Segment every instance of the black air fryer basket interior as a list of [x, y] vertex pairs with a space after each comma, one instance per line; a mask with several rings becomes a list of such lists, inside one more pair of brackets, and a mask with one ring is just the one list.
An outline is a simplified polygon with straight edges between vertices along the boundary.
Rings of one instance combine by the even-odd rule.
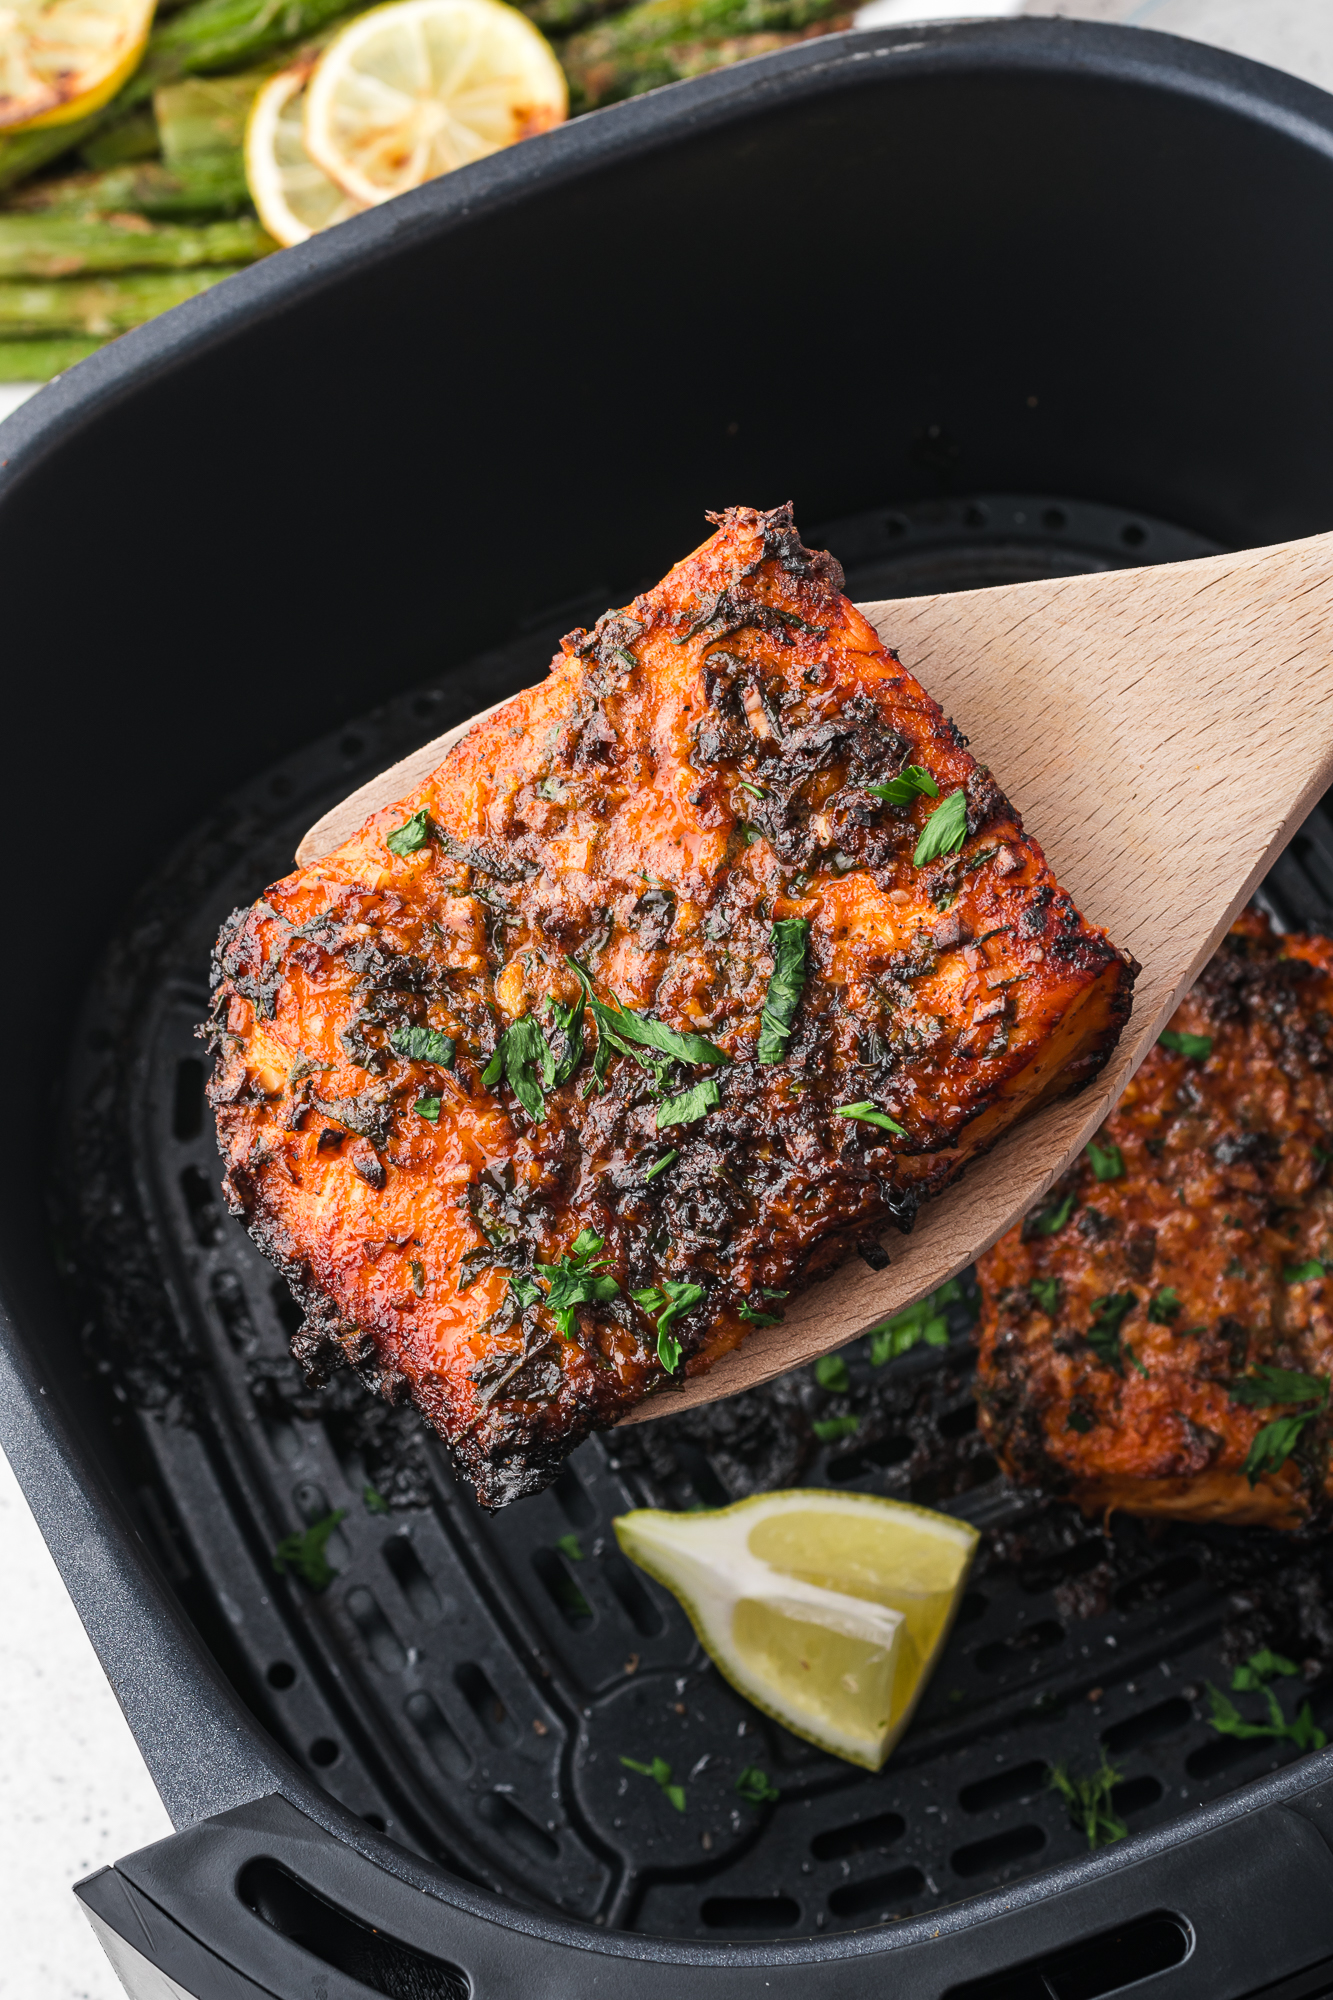
[[[1333, 1558], [1295, 1538], [1116, 1521], [1109, 1532], [1009, 1491], [981, 1447], [970, 1389], [971, 1285], [950, 1311], [951, 1343], [874, 1371], [854, 1343], [849, 1400], [799, 1373], [750, 1396], [588, 1442], [547, 1493], [488, 1519], [454, 1481], [434, 1436], [344, 1379], [308, 1392], [288, 1355], [292, 1300], [221, 1204], [199, 1042], [208, 949], [221, 917], [288, 868], [297, 837], [323, 808], [419, 741], [541, 675], [558, 634], [639, 588], [702, 535], [704, 506], [794, 497], [807, 540], [836, 550], [860, 599], [1197, 556], [1333, 523], [1333, 407], [1323, 387], [1333, 308], [1333, 104], [1289, 79], [1169, 39], [1051, 23], [831, 38], [579, 123], [273, 261], [80, 368], [0, 432], [0, 545], [22, 586], [17, 652], [31, 737], [56, 757], [14, 756], [9, 795], [36, 883], [13, 922], [11, 1129], [0, 1223], [9, 1448], [178, 1826], [195, 1828], [93, 1879], [83, 1894], [133, 1988], [137, 1952], [192, 1992], [444, 1995], [593, 1991], [870, 1991], [1091, 2000], [1131, 1982], [1229, 2000], [1333, 1956], [1333, 1857], [1319, 1830], [1330, 1759], [1212, 1731], [1204, 1691], [1261, 1642], [1308, 1664], [1296, 1693], [1333, 1734]], [[953, 1638], [910, 1733], [880, 1775], [832, 1760], [758, 1716], [712, 1670], [674, 1601], [617, 1554], [610, 1520], [630, 1505], [692, 1506], [795, 1483], [906, 1496], [974, 1521], [985, 1544]], [[1262, 892], [1280, 926], [1333, 928], [1333, 820], [1320, 807]], [[1132, 1837], [1096, 1860], [1047, 1777], [1057, 1763], [1086, 1776], [1106, 1754], [1122, 1775], [1112, 1801]], [[273, 1569], [280, 1540], [339, 1509], [323, 1591]], [[620, 1758], [670, 1760], [685, 1812]], [[87, 587], [70, 601], [56, 552], [87, 547]], [[821, 1446], [812, 1422], [856, 1409], [856, 1438]], [[1280, 1950], [1240, 1923], [1242, 1902], [1280, 1919]], [[757, 1765], [780, 1796], [751, 1804], [736, 1780]], [[348, 423], [346, 381], [367, 384], [368, 417]]]

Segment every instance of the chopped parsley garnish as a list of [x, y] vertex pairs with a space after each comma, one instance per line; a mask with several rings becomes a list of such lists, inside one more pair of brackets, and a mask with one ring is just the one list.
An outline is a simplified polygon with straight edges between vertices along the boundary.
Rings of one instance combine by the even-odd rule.
[[1284, 1267], [1282, 1275], [1286, 1284], [1297, 1284], [1322, 1279], [1326, 1274], [1326, 1266], [1320, 1259], [1311, 1258], [1298, 1265]]
[[1076, 1205], [1076, 1194], [1071, 1190], [1055, 1207], [1030, 1218], [1030, 1226], [1036, 1233], [1052, 1236], [1060, 1232], [1068, 1222]]
[[900, 1356], [919, 1344], [938, 1347], [947, 1344], [949, 1330], [944, 1308], [962, 1298], [962, 1290], [957, 1280], [949, 1280], [933, 1293], [868, 1331], [868, 1357], [872, 1366], [878, 1367]]
[[672, 1125], [681, 1125], [697, 1122], [720, 1103], [720, 1091], [716, 1080], [710, 1077], [701, 1080], [684, 1091], [659, 1105], [656, 1115], [656, 1125], [659, 1130]]
[[897, 777], [883, 784], [866, 785], [865, 789], [885, 802], [897, 805], [910, 803], [917, 796], [939, 797], [939, 788], [932, 776], [923, 766], [907, 765]]
[[1263, 1647], [1234, 1669], [1231, 1684], [1231, 1692], [1255, 1692], [1264, 1687], [1268, 1681], [1278, 1676], [1293, 1677], [1299, 1674], [1300, 1668], [1293, 1662]]
[[397, 1053], [413, 1060], [428, 1061], [447, 1069], [453, 1066], [456, 1053], [456, 1044], [454, 1039], [428, 1027], [413, 1026], [396, 1029], [390, 1036], [390, 1043]]
[[828, 1444], [856, 1434], [859, 1429], [860, 1420], [856, 1415], [813, 1420], [811, 1428], [819, 1443]]
[[1304, 1703], [1297, 1717], [1290, 1722], [1285, 1718], [1273, 1688], [1265, 1687], [1263, 1691], [1269, 1714], [1268, 1723], [1249, 1722], [1242, 1717], [1234, 1702], [1211, 1683], [1207, 1683], [1211, 1707], [1209, 1723], [1220, 1734], [1243, 1739], [1256, 1738], [1285, 1739], [1292, 1741], [1301, 1751], [1318, 1750], [1325, 1747], [1328, 1738], [1315, 1722], [1309, 1702]]
[[386, 835], [386, 845], [390, 852], [400, 857], [405, 857], [425, 846], [430, 839], [433, 831], [433, 824], [428, 809], [422, 808], [399, 827]]
[[680, 1342], [669, 1330], [674, 1321], [701, 1302], [706, 1295], [704, 1286], [687, 1282], [665, 1279], [659, 1285], [640, 1289], [630, 1294], [634, 1301], [656, 1319], [658, 1359], [669, 1374], [674, 1372], [679, 1363], [682, 1351]]
[[509, 1025], [503, 1032], [481, 1078], [483, 1088], [493, 1089], [503, 1076], [519, 1103], [530, 1118], [537, 1122], [545, 1120], [546, 1110], [543, 1094], [543, 1081], [549, 1086], [555, 1081], [556, 1065], [535, 1016], [528, 1015]]
[[667, 1169], [675, 1160], [678, 1156], [678, 1149], [672, 1149], [655, 1162], [652, 1167], [647, 1170], [644, 1177], [646, 1184]]
[[1252, 1443], [1243, 1468], [1252, 1488], [1265, 1473], [1278, 1471], [1290, 1458], [1304, 1428], [1315, 1413], [1311, 1412], [1279, 1418], [1265, 1426], [1257, 1433]]
[[[579, 1305], [604, 1303], [620, 1295], [618, 1280], [606, 1274], [603, 1268], [610, 1260], [599, 1255], [604, 1246], [604, 1238], [586, 1228], [581, 1230], [568, 1256], [548, 1265], [536, 1265], [537, 1271], [547, 1284], [546, 1302], [562, 1338], [571, 1342], [575, 1336], [575, 1310]], [[511, 1288], [517, 1289], [515, 1279], [511, 1278]]]
[[1093, 1775], [1087, 1778], [1072, 1777], [1063, 1763], [1053, 1766], [1048, 1777], [1048, 1787], [1058, 1792], [1065, 1801], [1073, 1824], [1083, 1832], [1091, 1850], [1126, 1837], [1128, 1830], [1126, 1825], [1112, 1810], [1112, 1794], [1122, 1775], [1112, 1767], [1103, 1752], [1101, 1765]]
[[566, 1006], [548, 995], [543, 1004], [543, 1016], [551, 1018], [565, 1042], [565, 1052], [558, 1062], [547, 1044], [543, 1058], [543, 1083], [547, 1090], [558, 1087], [570, 1079], [582, 1059], [584, 1044], [585, 997], [581, 991], [577, 1002]]
[[432, 1124], [437, 1123], [440, 1115], [442, 1101], [439, 1096], [423, 1096], [417, 1099], [413, 1107], [417, 1114]]
[[845, 1361], [840, 1355], [830, 1354], [822, 1357], [815, 1363], [815, 1375], [818, 1385], [828, 1392], [837, 1394], [846, 1393], [851, 1384]]
[[363, 1504], [367, 1512], [373, 1515], [388, 1515], [390, 1511], [389, 1504], [373, 1485], [368, 1483], [363, 1486]]
[[1158, 1043], [1169, 1051], [1200, 1062], [1206, 1061], [1212, 1052], [1213, 1037], [1168, 1029], [1159, 1034]]
[[646, 1068], [656, 1068], [639, 1053], [641, 1049], [653, 1050], [686, 1064], [728, 1065], [732, 1059], [716, 1045], [700, 1035], [680, 1032], [619, 1005], [609, 1006], [595, 998], [590, 975], [576, 959], [566, 959], [583, 986], [587, 1007], [598, 1030], [598, 1044], [594, 1059], [593, 1082], [599, 1090], [603, 1085], [611, 1053], [617, 1051], [630, 1056]]
[[1076, 1399], [1071, 1402], [1067, 1415], [1066, 1431], [1086, 1435], [1095, 1427], [1096, 1419], [1094, 1412], [1084, 1403]]
[[1181, 1302], [1178, 1291], [1173, 1287], [1164, 1287], [1154, 1294], [1148, 1306], [1148, 1317], [1151, 1322], [1161, 1325], [1168, 1325], [1181, 1311]]
[[775, 922], [770, 933], [770, 946], [774, 954], [774, 964], [762, 1013], [758, 1047], [758, 1061], [766, 1065], [777, 1063], [785, 1056], [792, 1031], [792, 1025], [806, 979], [806, 959], [810, 927], [808, 919], [792, 918]]
[[1246, 1375], [1229, 1382], [1228, 1389], [1232, 1400], [1258, 1409], [1293, 1403], [1326, 1404], [1329, 1394], [1329, 1380], [1325, 1377], [1319, 1377], [1262, 1364]]
[[[741, 1301], [736, 1308], [739, 1317], [749, 1324], [760, 1327], [770, 1327], [782, 1323], [783, 1311], [770, 1312], [747, 1301]], [[788, 1291], [762, 1287], [760, 1297], [766, 1301], [778, 1301], [788, 1296]]]
[[740, 778], [739, 782], [742, 788], [752, 795], [758, 798], [763, 798], [767, 796], [766, 788]]
[[914, 865], [919, 868], [934, 860], [961, 849], [967, 837], [967, 799], [965, 789], [959, 788], [950, 794], [936, 807], [925, 824], [913, 854]]
[[887, 1114], [876, 1108], [870, 1100], [864, 1100], [857, 1103], [836, 1107], [835, 1115], [861, 1122], [872, 1124], [904, 1138], [910, 1136], [904, 1128]]
[[[1120, 1375], [1124, 1374], [1121, 1341], [1121, 1330], [1124, 1320], [1138, 1302], [1134, 1293], [1127, 1291], [1103, 1296], [1093, 1301], [1092, 1309], [1093, 1317], [1084, 1337], [1102, 1362]], [[1131, 1355], [1139, 1372], [1146, 1373], [1141, 1364]]]
[[1103, 1147], [1090, 1140], [1086, 1148], [1087, 1155], [1095, 1176], [1099, 1182], [1106, 1182], [1123, 1177], [1125, 1173], [1124, 1161], [1120, 1148], [1112, 1142]]
[[285, 1537], [279, 1544], [272, 1557], [272, 1567], [281, 1574], [291, 1571], [300, 1576], [313, 1591], [323, 1591], [338, 1573], [328, 1561], [327, 1544], [331, 1535], [345, 1516], [346, 1510], [341, 1508], [331, 1512], [302, 1531]]
[[756, 1765], [751, 1765], [744, 1768], [736, 1777], [734, 1789], [744, 1803], [756, 1807], [767, 1802], [776, 1801], [780, 1796], [780, 1792], [762, 1768]]
[[572, 1561], [579, 1562], [584, 1561], [584, 1555], [578, 1537], [572, 1533], [567, 1533], [557, 1539], [555, 1546], [558, 1551]]
[[1060, 1280], [1053, 1277], [1045, 1277], [1032, 1280], [1028, 1287], [1029, 1294], [1040, 1308], [1051, 1317], [1056, 1313], [1060, 1292]]
[[686, 1796], [683, 1786], [671, 1783], [672, 1767], [667, 1761], [659, 1757], [654, 1757], [649, 1764], [622, 1755], [619, 1761], [625, 1768], [653, 1779], [676, 1810], [683, 1813], [686, 1808]]

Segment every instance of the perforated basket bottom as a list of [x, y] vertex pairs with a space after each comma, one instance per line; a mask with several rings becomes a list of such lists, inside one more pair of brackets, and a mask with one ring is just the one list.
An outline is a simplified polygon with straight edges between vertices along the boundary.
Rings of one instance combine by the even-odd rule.
[[[71, 1069], [63, 1201], [71, 1281], [82, 1290], [90, 1364], [105, 1382], [148, 1534], [196, 1623], [257, 1716], [344, 1806], [404, 1844], [517, 1901], [632, 1930], [719, 1940], [843, 1930], [926, 1910], [1087, 1852], [1047, 1774], [1057, 1762], [1091, 1774], [1106, 1751], [1122, 1774], [1112, 1805], [1133, 1830], [1168, 1820], [1295, 1755], [1290, 1743], [1220, 1737], [1206, 1724], [1205, 1682], [1229, 1684], [1229, 1663], [1266, 1639], [1310, 1668], [1296, 1690], [1328, 1722], [1333, 1628], [1320, 1549], [1254, 1533], [1159, 1528], [1117, 1519], [1108, 1537], [1070, 1510], [1019, 1499], [996, 1476], [974, 1428], [967, 1303], [951, 1308], [951, 1343], [876, 1371], [853, 1343], [850, 1398], [830, 1397], [806, 1370], [749, 1397], [585, 1444], [550, 1491], [488, 1520], [452, 1479], [441, 1447], [413, 1416], [372, 1402], [349, 1377], [317, 1396], [304, 1390], [286, 1345], [298, 1317], [283, 1284], [224, 1210], [195, 1025], [205, 1014], [207, 955], [221, 917], [289, 868], [297, 836], [326, 805], [423, 738], [541, 675], [559, 632], [605, 605], [576, 606], [439, 687], [396, 700], [257, 781], [218, 813], [148, 890], [90, 999]], [[611, 1519], [632, 1505], [711, 1505], [764, 1486], [804, 1484], [909, 1497], [959, 1514], [984, 1529], [984, 1546], [953, 1637], [912, 1729], [884, 1772], [874, 1776], [827, 1757], [757, 1715], [712, 1669], [675, 1602], [616, 1553]], [[873, 514], [817, 532], [847, 561], [851, 594], [866, 599], [1208, 552], [1200, 539], [1143, 518], [1064, 501], [994, 496]], [[1291, 924], [1327, 921], [1333, 877], [1329, 821], [1316, 818], [1269, 883], [1270, 905]], [[321, 1594], [272, 1568], [278, 1542], [333, 1509], [346, 1510], [327, 1547], [336, 1578]], [[619, 1760], [666, 1758], [687, 1796], [684, 1812]], [[850, 1409], [862, 1417], [855, 1439], [821, 1447], [811, 1421]], [[745, 1804], [735, 1781], [757, 1763], [780, 1789], [776, 1804]]]

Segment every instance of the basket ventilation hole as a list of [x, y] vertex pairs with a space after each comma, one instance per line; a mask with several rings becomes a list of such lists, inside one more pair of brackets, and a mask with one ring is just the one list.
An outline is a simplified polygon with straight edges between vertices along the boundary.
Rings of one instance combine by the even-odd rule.
[[547, 1866], [559, 1859], [559, 1847], [555, 1840], [531, 1821], [505, 1794], [491, 1792], [484, 1795], [478, 1801], [477, 1809], [479, 1816], [517, 1852], [536, 1865]]
[[455, 1733], [434, 1699], [422, 1690], [409, 1696], [405, 1704], [405, 1712], [433, 1760], [447, 1777], [464, 1777], [472, 1767], [472, 1757]]
[[241, 1901], [254, 1915], [321, 1961], [385, 2000], [468, 2000], [471, 1984], [459, 1967], [414, 1949], [360, 1923], [303, 1884], [269, 1858], [249, 1861], [236, 1884]]
[[575, 1579], [557, 1553], [547, 1548], [538, 1548], [532, 1552], [532, 1565], [546, 1592], [566, 1623], [577, 1630], [590, 1625], [593, 1619], [592, 1609]]
[[664, 1620], [652, 1598], [634, 1570], [622, 1556], [614, 1555], [602, 1561], [602, 1572], [635, 1631], [642, 1637], [658, 1636], [664, 1628]]
[[570, 1463], [566, 1462], [552, 1488], [553, 1495], [566, 1517], [575, 1527], [590, 1528], [598, 1519], [597, 1509], [590, 1498], [578, 1473]]
[[978, 1875], [998, 1871], [1041, 1850], [1046, 1845], [1046, 1834], [1042, 1828], [1033, 1823], [1011, 1828], [959, 1848], [950, 1859], [954, 1873], [965, 1879]]
[[906, 1821], [897, 1813], [887, 1812], [863, 1821], [826, 1830], [813, 1837], [810, 1851], [817, 1860], [828, 1861], [859, 1853], [881, 1850], [900, 1837], [906, 1828]]
[[281, 1660], [271, 1663], [267, 1671], [266, 1678], [270, 1686], [278, 1690], [284, 1690], [291, 1687], [296, 1679], [296, 1670], [289, 1662]]
[[892, 1914], [892, 1906], [913, 1898], [925, 1887], [925, 1876], [915, 1866], [906, 1866], [888, 1874], [855, 1883], [849, 1883], [834, 1891], [829, 1898], [829, 1909], [834, 1916], [847, 1917], [875, 1913]]
[[955, 1440], [976, 1431], [977, 1407], [975, 1401], [970, 1401], [942, 1415], [937, 1425], [941, 1436]]
[[386, 1673], [400, 1673], [406, 1665], [406, 1653], [373, 1594], [362, 1585], [348, 1591], [346, 1599], [347, 1609], [375, 1664]]
[[1054, 1620], [1045, 1620], [1031, 1626], [1026, 1627], [1012, 1639], [992, 1642], [979, 1648], [975, 1656], [975, 1665], [980, 1672], [987, 1673], [1018, 1664], [1025, 1654], [1049, 1649], [1060, 1644], [1064, 1638], [1063, 1628]]
[[179, 1142], [188, 1142], [198, 1137], [202, 1131], [204, 1107], [204, 1066], [200, 1060], [192, 1057], [179, 1060], [176, 1067], [172, 1128], [175, 1139]]
[[1103, 1731], [1102, 1741], [1110, 1757], [1122, 1755], [1159, 1739], [1176, 1733], [1192, 1720], [1192, 1709], [1184, 1697], [1176, 1696]]
[[442, 1609], [440, 1597], [407, 1534], [398, 1533], [388, 1538], [382, 1548], [384, 1560], [415, 1617], [423, 1621], [438, 1618]]
[[497, 1746], [507, 1746], [517, 1740], [519, 1732], [496, 1691], [480, 1667], [473, 1662], [465, 1662], [455, 1667], [454, 1680], [482, 1730], [490, 1742]]
[[212, 1248], [219, 1242], [222, 1233], [223, 1215], [217, 1199], [217, 1191], [207, 1175], [196, 1165], [191, 1164], [182, 1171], [180, 1184], [193, 1234], [200, 1247]]
[[1033, 1760], [962, 1787], [958, 1795], [959, 1806], [968, 1813], [986, 1812], [1019, 1799], [1026, 1799], [1042, 1791], [1047, 1783], [1048, 1767], [1044, 1761]]
[[794, 1899], [784, 1894], [771, 1897], [711, 1897], [704, 1901], [700, 1912], [702, 1923], [710, 1929], [721, 1930], [733, 1935], [764, 1936], [795, 1926], [800, 1918], [800, 1908]]
[[1182, 1963], [1188, 1957], [1192, 1943], [1180, 1921], [1164, 1912], [1138, 1917], [1118, 1928], [1042, 1958], [949, 1988], [942, 2000], [1105, 2000], [1144, 1979]]
[[320, 1768], [326, 1768], [338, 1760], [339, 1747], [335, 1740], [327, 1737], [319, 1737], [312, 1742], [309, 1749], [309, 1755], [312, 1762]]

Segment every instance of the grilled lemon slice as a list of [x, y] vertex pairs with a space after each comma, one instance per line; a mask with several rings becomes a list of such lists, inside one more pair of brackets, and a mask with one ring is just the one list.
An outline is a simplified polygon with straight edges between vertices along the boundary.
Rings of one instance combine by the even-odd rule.
[[548, 43], [524, 16], [499, 0], [396, 0], [356, 18], [328, 45], [306, 95], [305, 138], [309, 155], [355, 200], [368, 207], [562, 122], [567, 113], [567, 89], [562, 71]]
[[75, 121], [103, 106], [140, 63], [152, 20], [154, 0], [14, 0], [0, 6], [0, 130], [7, 134]]
[[639, 1509], [615, 1520], [621, 1550], [679, 1598], [713, 1662], [742, 1694], [792, 1732], [851, 1762], [878, 1771], [903, 1732], [947, 1637], [978, 1539], [974, 1529], [948, 1516], [883, 1497], [801, 1489], [760, 1495], [720, 1510], [683, 1513]]
[[285, 248], [308, 239], [314, 233], [364, 211], [364, 204], [352, 198], [311, 159], [304, 144], [304, 116], [306, 92], [317, 58], [311, 57], [276, 74], [260, 90], [251, 109], [245, 136], [245, 170], [250, 193], [264, 228]]

